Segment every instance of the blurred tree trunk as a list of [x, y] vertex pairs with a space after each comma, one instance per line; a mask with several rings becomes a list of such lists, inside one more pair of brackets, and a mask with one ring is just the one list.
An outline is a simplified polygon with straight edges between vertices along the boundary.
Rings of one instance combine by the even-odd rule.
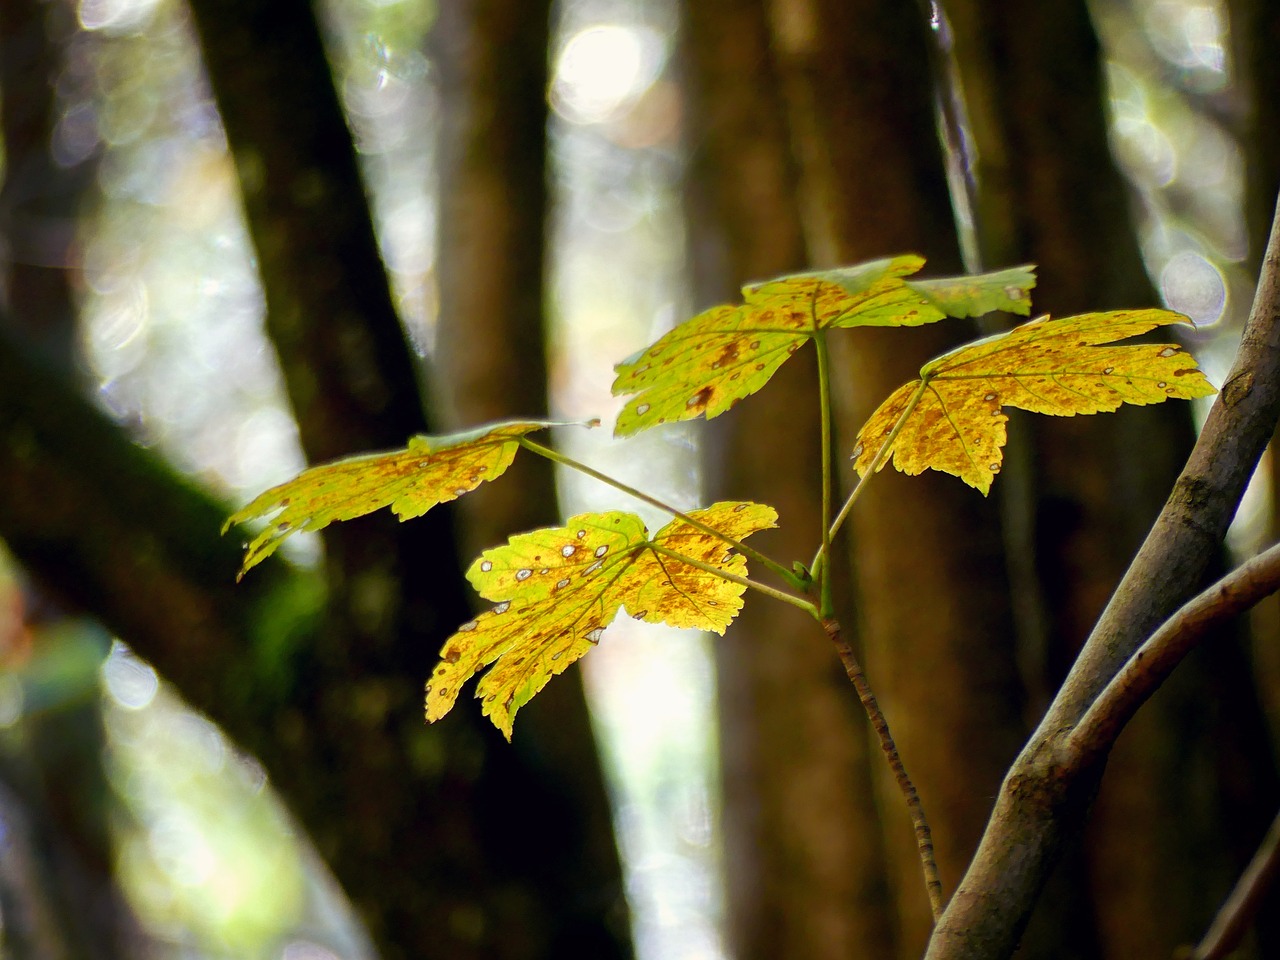
[[[950, 477], [933, 474], [907, 479], [887, 469], [872, 485], [850, 520], [859, 622], [868, 673], [931, 820], [944, 889], [952, 890], [978, 839], [1002, 775], [1024, 732], [999, 518], [993, 505]], [[905, 4], [812, 0], [773, 0], [772, 21], [794, 151], [800, 163], [800, 199], [811, 258], [817, 266], [854, 262], [913, 249], [930, 257], [932, 272], [955, 271], [959, 259], [941, 152], [934, 124], [926, 26], [916, 7]], [[862, 330], [833, 340], [841, 472], [847, 485], [853, 481], [845, 460], [855, 429], [885, 396], [916, 373], [922, 361], [975, 334], [971, 324], [951, 321], [912, 330]], [[913, 834], [889, 770], [876, 763], [891, 889], [896, 908], [898, 956], [919, 956], [931, 925]]]
[[[14, 906], [19, 910], [12, 928], [5, 909], [4, 941], [17, 960], [63, 957], [105, 960], [134, 956], [141, 945], [140, 928], [114, 877], [114, 852], [109, 832], [111, 806], [103, 755], [104, 745], [98, 670], [109, 644], [95, 627], [67, 618], [66, 612], [46, 596], [42, 624], [34, 624], [25, 608], [12, 611], [17, 629], [26, 627], [31, 649], [11, 649], [0, 636], [0, 664], [23, 692], [24, 714], [0, 741], [0, 775], [28, 833], [11, 837], [15, 849], [26, 845], [28, 890]], [[98, 170], [97, 138], [58, 137], [64, 112], [86, 111], [78, 81], [85, 76], [84, 61], [76, 58], [75, 8], [69, 3], [14, 0], [0, 8], [0, 133], [3, 137], [4, 178], [0, 188], [0, 294], [7, 309], [0, 315], [1, 324], [65, 376], [73, 376], [76, 347], [76, 311], [72, 283], [78, 275], [77, 214]], [[6, 822], [6, 835], [21, 829]]]
[[[420, 713], [421, 688], [444, 636], [469, 615], [449, 510], [440, 510], [403, 527], [386, 514], [334, 527], [326, 539], [328, 600], [323, 630], [295, 652], [278, 703], [261, 706], [262, 734], [249, 738], [365, 918], [385, 957], [620, 955], [625, 934], [607, 921], [618, 890], [578, 870], [584, 846], [601, 847], [583, 833], [590, 819], [578, 816], [578, 771], [555, 768], [553, 757], [509, 749], [474, 710], [461, 709], [442, 724], [424, 729]], [[426, 427], [414, 367], [392, 305], [352, 147], [312, 11], [303, 0], [264, 5], [236, 0], [197, 0], [191, 5], [237, 168], [268, 307], [268, 329], [277, 347], [305, 452], [313, 462], [377, 447], [397, 446]]]
[[[980, 258], [992, 267], [1028, 260], [1040, 264], [1035, 309], [1059, 316], [1091, 310], [1150, 305], [1156, 302], [1128, 214], [1128, 190], [1109, 153], [1100, 49], [1082, 0], [1055, 0], [1030, 7], [949, 0], [956, 60], [971, 123], [976, 193], [974, 222]], [[1197, 939], [1244, 863], [1232, 863], [1263, 835], [1272, 813], [1258, 802], [1272, 792], [1233, 790], [1233, 777], [1221, 780], [1223, 750], [1254, 784], [1276, 783], [1253, 686], [1239, 643], [1226, 636], [1203, 649], [1194, 666], [1178, 673], [1130, 726], [1114, 753], [1087, 830], [1092, 896], [1103, 948], [1080, 941], [1082, 956], [1168, 955], [1178, 944]], [[1033, 515], [1019, 518], [1030, 526], [1047, 634], [1041, 673], [1029, 679], [1033, 689], [1055, 690], [1168, 494], [1192, 442], [1191, 418], [1185, 405], [1166, 404], [1094, 418], [1028, 418], [1020, 425], [1032, 449]], [[1205, 687], [1227, 693], [1208, 717], [1204, 711]]]
[[[547, 269], [547, 91], [551, 8], [549, 0], [468, 0], [443, 5], [432, 34], [442, 104], [437, 156], [439, 174], [436, 271], [439, 306], [432, 363], [433, 388], [445, 427], [454, 430], [496, 420], [542, 418], [547, 415], [545, 280]], [[595, 889], [598, 903], [608, 906], [619, 936], [627, 929], [619, 860], [600, 765], [587, 713], [581, 671], [574, 670], [544, 690], [523, 714], [518, 748], [532, 740], [547, 763], [569, 779], [575, 800], [574, 827], [581, 843], [576, 869], [582, 889]], [[527, 454], [517, 457], [500, 483], [483, 485], [459, 504], [464, 562], [515, 533], [558, 522], [552, 464]]]
[[[97, 168], [96, 138], [58, 133], [63, 109], [88, 117], [87, 104], [76, 100], [86, 69], [73, 55], [76, 11], [71, 3], [12, 0], [0, 7], [0, 126], [4, 147], [4, 179], [0, 189], [0, 294], [25, 341], [70, 370], [75, 345], [76, 309], [68, 272], [75, 266], [79, 209], [86, 190], [94, 184]], [[64, 65], [64, 50], [70, 58]]]
[[[1237, 103], [1241, 106], [1234, 131], [1245, 160], [1244, 211], [1248, 234], [1247, 271], [1257, 277], [1267, 240], [1274, 203], [1280, 188], [1280, 62], [1274, 52], [1280, 48], [1280, 8], [1263, 0], [1230, 0], [1228, 5]], [[1274, 741], [1280, 742], [1280, 645], [1275, 642], [1280, 633], [1280, 596], [1273, 596], [1256, 607], [1251, 618], [1254, 635], [1254, 657], [1259, 673], [1259, 687]], [[1278, 442], [1274, 437], [1267, 455], [1271, 480], [1271, 539], [1280, 528], [1280, 464], [1277, 460]]]
[[[838, 661], [815, 622], [793, 608], [753, 596], [717, 651], [729, 940], [738, 958], [891, 956], [893, 930], [885, 881], [883, 853], [870, 781], [867, 724]], [[692, 144], [692, 183], [688, 198], [697, 298], [703, 306], [736, 298], [738, 284], [805, 267], [807, 258], [797, 198], [797, 173], [770, 48], [769, 28], [764, 0], [718, 0], [684, 5], [692, 106], [687, 135]], [[778, 507], [781, 529], [757, 535], [757, 546], [781, 560], [808, 560], [821, 540], [821, 461], [815, 355], [808, 349], [778, 371], [763, 397], [751, 399], [714, 426], [713, 498], [755, 499]]]

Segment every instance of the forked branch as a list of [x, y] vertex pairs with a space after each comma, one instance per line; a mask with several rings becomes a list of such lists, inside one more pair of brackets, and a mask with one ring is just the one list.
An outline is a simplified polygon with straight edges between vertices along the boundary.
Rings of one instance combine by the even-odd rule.
[[1010, 956], [1066, 837], [1081, 827], [1102, 765], [1071, 771], [1062, 767], [1063, 747], [1085, 714], [1139, 646], [1194, 591], [1222, 538], [1280, 414], [1280, 217], [1276, 215], [1257, 292], [1236, 360], [1169, 499], [1042, 721], [1007, 774], [986, 832], [969, 868], [935, 928], [926, 957], [930, 960], [989, 960]]
[[1104, 757], [1125, 725], [1179, 663], [1207, 634], [1211, 628], [1246, 611], [1280, 588], [1280, 543], [1243, 564], [1188, 602], [1164, 623], [1134, 654], [1094, 702], [1065, 742], [1063, 768], [1067, 773], [1082, 770]]

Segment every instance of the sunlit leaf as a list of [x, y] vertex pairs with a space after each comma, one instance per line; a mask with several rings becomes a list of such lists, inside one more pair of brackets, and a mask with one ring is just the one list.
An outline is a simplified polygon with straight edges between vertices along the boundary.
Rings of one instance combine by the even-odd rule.
[[928, 468], [952, 474], [986, 494], [1002, 462], [1002, 448], [1006, 439], [1004, 407], [1015, 407], [1038, 413], [1062, 416], [1116, 411], [1124, 402], [1140, 405], [1206, 396], [1215, 392], [1192, 357], [1178, 347], [1164, 343], [1116, 346], [1114, 342], [1147, 332], [1158, 326], [1188, 322], [1184, 316], [1158, 308], [1086, 314], [1054, 320], [1046, 316], [945, 354], [922, 367], [920, 379], [900, 387], [873, 414], [860, 431], [854, 451], [855, 468], [864, 475], [923, 383], [923, 390], [893, 444], [892, 463], [900, 472], [915, 475]]
[[[669, 550], [732, 575], [746, 576], [746, 560], [722, 541], [679, 519], [671, 521], [651, 539], [640, 517], [625, 511], [576, 515], [566, 525], [513, 536], [507, 545], [486, 551], [466, 573], [477, 592], [497, 605], [459, 628], [444, 645], [426, 691], [426, 717], [430, 722], [445, 716], [454, 705], [462, 684], [487, 665], [495, 664], [478, 683], [475, 695], [483, 700], [483, 711], [510, 739], [514, 714], [550, 681], [593, 647], [622, 606], [637, 620], [723, 632], [741, 609], [744, 587], [660, 551]], [[776, 524], [776, 512], [768, 506], [744, 502], [720, 502], [689, 516], [737, 541]]]
[[615, 433], [622, 437], [659, 424], [690, 419], [701, 414], [711, 419], [763, 387], [782, 363], [820, 330], [864, 326], [914, 326], [937, 321], [947, 315], [970, 316], [996, 309], [1029, 313], [1028, 292], [1035, 282], [1031, 267], [958, 278], [919, 281], [903, 279], [919, 270], [925, 261], [917, 255], [905, 255], [845, 268], [788, 276], [744, 287], [744, 304], [715, 306], [673, 329], [645, 350], [616, 367], [614, 395], [634, 395], [618, 416]]
[[273, 553], [288, 536], [303, 530], [320, 530], [332, 522], [355, 518], [389, 505], [401, 521], [420, 516], [436, 505], [464, 495], [483, 482], [497, 478], [510, 466], [523, 435], [557, 424], [549, 421], [504, 422], [446, 436], [413, 436], [404, 450], [355, 456], [308, 469], [291, 480], [267, 490], [229, 518], [223, 532], [236, 523], [270, 518], [268, 525], [249, 542], [240, 576]]
[[1030, 312], [1029, 292], [1035, 285], [1034, 269], [1030, 264], [981, 275], [907, 281], [910, 287], [923, 294], [931, 305], [951, 317], [978, 317], [994, 311], [1001, 311], [1024, 315]]

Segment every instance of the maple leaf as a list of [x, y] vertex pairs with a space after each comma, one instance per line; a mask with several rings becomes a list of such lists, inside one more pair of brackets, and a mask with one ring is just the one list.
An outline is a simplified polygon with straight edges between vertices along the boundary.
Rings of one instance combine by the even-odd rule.
[[912, 476], [929, 469], [950, 473], [986, 494], [1001, 465], [1007, 418], [1001, 407], [1015, 407], [1038, 413], [1063, 416], [1116, 411], [1124, 402], [1140, 405], [1206, 396], [1216, 392], [1191, 357], [1177, 346], [1164, 343], [1116, 346], [1114, 342], [1147, 332], [1158, 326], [1189, 322], [1185, 316], [1165, 310], [1147, 309], [1092, 313], [1058, 319], [1042, 317], [995, 336], [959, 348], [929, 362], [921, 370], [920, 379], [899, 387], [872, 415], [859, 432], [853, 455], [856, 470], [865, 477], [884, 443], [905, 416], [892, 448], [893, 466]]
[[784, 361], [820, 330], [866, 326], [914, 326], [937, 321], [946, 316], [975, 316], [998, 308], [1026, 315], [1030, 309], [1028, 292], [1035, 282], [1033, 268], [1026, 266], [989, 274], [931, 280], [904, 280], [923, 266], [924, 258], [909, 254], [839, 269], [792, 275], [743, 287], [744, 304], [715, 306], [680, 325], [629, 360], [617, 365], [613, 394], [634, 396], [619, 414], [614, 433], [622, 437], [659, 424], [689, 419], [702, 414], [711, 419], [763, 387]]
[[444, 436], [419, 435], [410, 439], [405, 449], [350, 457], [307, 469], [295, 478], [265, 491], [226, 521], [223, 532], [238, 523], [271, 517], [269, 524], [250, 541], [238, 579], [258, 563], [270, 556], [287, 537], [302, 530], [320, 530], [331, 522], [352, 519], [389, 505], [401, 521], [423, 515], [436, 505], [464, 495], [482, 483], [497, 478], [510, 466], [523, 435], [549, 426], [564, 425], [550, 421], [515, 421], [488, 425], [477, 429]]
[[[637, 514], [617, 511], [576, 515], [565, 526], [516, 535], [506, 545], [485, 551], [466, 573], [477, 592], [497, 605], [461, 626], [442, 646], [441, 658], [426, 688], [426, 719], [435, 722], [452, 709], [462, 684], [487, 665], [495, 664], [478, 683], [475, 695], [483, 700], [482, 711], [510, 740], [515, 713], [557, 675], [595, 646], [621, 606], [635, 619], [681, 627], [692, 627], [723, 632], [741, 609], [744, 587], [670, 555], [669, 550], [734, 576], [746, 576], [746, 559], [720, 540], [677, 517], [651, 538]], [[771, 507], [748, 502], [720, 502], [688, 515], [736, 540], [775, 525], [776, 513]]]

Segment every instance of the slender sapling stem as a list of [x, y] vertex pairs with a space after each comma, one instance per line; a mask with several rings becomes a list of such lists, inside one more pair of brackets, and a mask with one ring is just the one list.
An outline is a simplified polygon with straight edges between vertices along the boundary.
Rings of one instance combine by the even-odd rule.
[[940, 917], [945, 905], [942, 893], [942, 886], [934, 853], [931, 831], [917, 791], [903, 764], [885, 718], [853, 650], [843, 636], [840, 624], [833, 618], [825, 618], [820, 622], [835, 645], [841, 660], [878, 738], [879, 742], [905, 801], [915, 832], [919, 857], [934, 920]]
[[655, 497], [645, 493], [557, 451], [522, 436], [518, 440], [521, 446], [533, 453], [558, 464], [571, 468], [667, 513], [687, 523], [700, 531], [716, 538], [737, 550], [745, 556], [764, 566], [782, 579], [794, 589], [805, 591], [807, 585], [797, 575], [769, 557]]

